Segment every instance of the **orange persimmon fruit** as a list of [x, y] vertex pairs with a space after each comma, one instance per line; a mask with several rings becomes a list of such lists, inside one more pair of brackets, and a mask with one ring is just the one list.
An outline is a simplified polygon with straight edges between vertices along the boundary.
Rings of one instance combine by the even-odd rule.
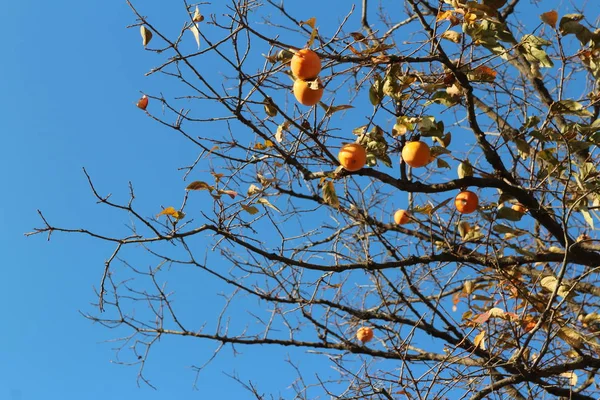
[[477, 209], [478, 205], [478, 196], [474, 193], [470, 191], [466, 190], [460, 192], [455, 199], [455, 206], [459, 213], [464, 214], [468, 214], [472, 213]]
[[410, 222], [410, 215], [407, 211], [403, 209], [400, 209], [395, 212], [394, 216], [394, 220], [396, 224], [401, 225], [406, 224]]
[[430, 151], [429, 147], [426, 143], [419, 141], [412, 141], [406, 143], [403, 148], [401, 153], [402, 159], [406, 164], [414, 168], [422, 167], [426, 165], [430, 162]]
[[300, 79], [296, 79], [293, 86], [293, 92], [295, 97], [298, 102], [306, 106], [313, 106], [319, 102], [323, 95], [323, 90], [320, 79], [318, 82], [318, 89], [312, 89], [310, 86], [311, 82]]
[[342, 146], [338, 155], [338, 159], [342, 167], [348, 171], [352, 172], [357, 171], [364, 167], [366, 163], [366, 156], [367, 156], [365, 148], [361, 145], [357, 143], [350, 143]]
[[357, 330], [357, 331], [356, 335], [358, 340], [364, 343], [370, 341], [373, 337], [373, 332], [372, 328], [368, 327], [362, 327]]
[[319, 74], [321, 70], [321, 62], [319, 56], [313, 51], [309, 49], [301, 49], [294, 53], [292, 57], [290, 66], [293, 74], [296, 78], [304, 80], [314, 80]]

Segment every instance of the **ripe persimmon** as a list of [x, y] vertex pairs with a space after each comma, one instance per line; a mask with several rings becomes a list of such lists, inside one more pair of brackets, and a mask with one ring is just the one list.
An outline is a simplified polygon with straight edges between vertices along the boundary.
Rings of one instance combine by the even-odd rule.
[[394, 216], [394, 220], [396, 224], [401, 225], [405, 224], [409, 222], [410, 222], [410, 215], [407, 211], [403, 209], [400, 209], [395, 212]]
[[311, 82], [300, 79], [296, 79], [293, 86], [293, 91], [294, 95], [298, 102], [306, 106], [313, 106], [319, 102], [323, 95], [323, 90], [320, 79], [318, 82], [318, 89], [311, 89]]
[[342, 147], [338, 155], [338, 159], [343, 168], [351, 172], [360, 170], [366, 163], [366, 149], [361, 145], [357, 143], [350, 143], [352, 144], [347, 144]]
[[368, 327], [362, 327], [357, 330], [357, 331], [356, 335], [358, 340], [359, 340], [364, 343], [370, 341], [373, 337], [373, 332], [372, 328]]
[[472, 213], [477, 209], [478, 205], [478, 196], [474, 193], [470, 191], [466, 190], [461, 192], [456, 196], [455, 201], [455, 206], [459, 213], [464, 214], [468, 214]]
[[314, 80], [319, 74], [321, 70], [321, 62], [319, 56], [313, 51], [309, 49], [301, 49], [294, 53], [293, 57], [292, 57], [290, 66], [292, 72], [296, 78], [306, 80]]
[[411, 142], [407, 142], [404, 146], [401, 153], [402, 159], [406, 164], [414, 168], [426, 166], [430, 161], [430, 151], [429, 147], [426, 143], [419, 141], [413, 141]]

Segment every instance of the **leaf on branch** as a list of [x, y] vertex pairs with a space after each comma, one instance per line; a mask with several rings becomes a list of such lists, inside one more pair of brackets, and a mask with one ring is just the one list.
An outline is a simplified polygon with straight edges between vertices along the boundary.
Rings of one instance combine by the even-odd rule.
[[558, 14], [556, 10], [551, 10], [540, 15], [541, 20], [545, 23], [555, 29], [558, 18]]
[[521, 213], [509, 207], [504, 207], [504, 206], [499, 209], [498, 208], [497, 217], [499, 219], [505, 219], [516, 222], [521, 220], [522, 216], [523, 218], [523, 213]]
[[172, 217], [176, 219], [177, 220], [183, 219], [185, 216], [184, 212], [178, 211], [173, 207], [167, 207], [164, 209], [156, 216], [157, 218], [162, 215], [167, 215]]
[[576, 349], [580, 349], [583, 347], [584, 339], [580, 333], [573, 329], [569, 327], [563, 327], [558, 330], [557, 335], [567, 343], [571, 346]]
[[280, 144], [283, 140], [283, 133], [288, 130], [290, 126], [290, 122], [286, 120], [282, 124], [278, 125], [277, 130], [275, 136], [275, 140]]
[[238, 193], [232, 190], [218, 190], [218, 193], [221, 194], [225, 194], [229, 196], [234, 200]]
[[584, 47], [588, 42], [594, 38], [594, 34], [586, 27], [578, 23], [585, 17], [580, 14], [567, 14], [561, 18], [559, 25], [560, 33], [564, 36], [571, 34], [575, 35]]
[[300, 21], [300, 26], [307, 25], [312, 29], [310, 37], [307, 43], [307, 47], [311, 47], [313, 44], [316, 38], [318, 33], [318, 29], [316, 27], [316, 19], [317, 18], [313, 17], [305, 21]]
[[[463, 241], [468, 234], [468, 233], [472, 231], [472, 228], [469, 222], [465, 221], [461, 221], [458, 225], [458, 231]], [[471, 293], [466, 293], [469, 294]]]
[[528, 233], [528, 231], [523, 230], [519, 229], [515, 229], [506, 225], [500, 224], [495, 224], [492, 229], [496, 232], [502, 234], [508, 234], [512, 235], [512, 237], [520, 236]]
[[251, 184], [248, 189], [247, 192], [247, 196], [251, 196], [255, 194], [260, 193], [263, 191], [255, 185], [253, 184]]
[[328, 204], [334, 208], [339, 209], [340, 204], [335, 189], [333, 181], [326, 180], [323, 185], [322, 192], [324, 201]]
[[258, 213], [260, 211], [254, 206], [250, 205], [246, 205], [242, 204], [241, 206], [243, 210], [247, 212], [251, 215], [254, 215]]
[[198, 47], [199, 50], [200, 48], [200, 33], [198, 24], [195, 23], [191, 25], [189, 29], [192, 33], [194, 37]]
[[426, 214], [427, 215], [431, 215], [433, 211], [433, 207], [430, 203], [423, 205], [419, 206], [419, 205], [413, 207], [412, 211], [416, 213]]
[[141, 25], [140, 28], [140, 33], [142, 37], [142, 43], [144, 47], [148, 47], [147, 46], [150, 42], [153, 36], [152, 32], [147, 28], [143, 25]]
[[572, 100], [562, 100], [553, 103], [550, 108], [550, 112], [557, 114], [565, 114], [578, 116], [583, 117], [590, 117], [594, 114], [588, 110], [580, 103], [576, 101]]
[[206, 190], [213, 191], [214, 187], [202, 181], [194, 181], [187, 186], [185, 190]]
[[466, 177], [470, 177], [473, 176], [473, 168], [471, 164], [468, 159], [463, 161], [458, 165], [457, 170], [457, 174], [459, 179], [462, 179]]
[[350, 34], [355, 41], [360, 42], [364, 41], [366, 39], [364, 35], [362, 33], [358, 32], [351, 32]]
[[449, 30], [442, 33], [441, 38], [448, 40], [457, 44], [461, 42], [462, 38], [462, 34], [458, 32], [450, 30]]
[[280, 213], [282, 212], [275, 206], [271, 203], [265, 198], [259, 198], [257, 201], [265, 206], [267, 206], [271, 208]]
[[523, 36], [520, 44], [525, 54], [525, 58], [530, 62], [545, 68], [550, 68], [554, 66], [552, 61], [544, 50], [542, 50], [542, 47], [550, 46], [552, 43], [544, 39], [537, 36], [530, 34], [528, 34]]
[[202, 22], [204, 20], [204, 16], [201, 14], [200, 14], [198, 6], [196, 6], [194, 14], [192, 20], [193, 18], [193, 22], [198, 23]]
[[591, 227], [592, 230], [595, 230], [593, 217], [592, 216], [587, 207], [588, 206], [583, 205], [579, 205], [579, 211], [582, 215], [587, 224]]
[[436, 166], [438, 169], [442, 168], [451, 169], [450, 165], [444, 160], [440, 158], [437, 158], [436, 161]]
[[429, 100], [423, 105], [428, 106], [434, 103], [437, 103], [449, 107], [456, 105], [458, 103], [457, 96], [449, 94], [445, 91], [438, 91], [432, 96], [431, 100]]
[[493, 82], [497, 76], [497, 72], [491, 68], [486, 66], [481, 65], [471, 71], [467, 74], [468, 78], [472, 81]]
[[[540, 280], [540, 284], [543, 288], [549, 292], [554, 292], [558, 283], [558, 279], [553, 276], [546, 276]], [[567, 285], [561, 284], [557, 291], [557, 295], [563, 298], [565, 298], [569, 296], [573, 297], [569, 289], [570, 289]]]
[[330, 116], [339, 111], [345, 110], [353, 108], [355, 108], [351, 105], [350, 105], [329, 106], [319, 101], [319, 105], [325, 110], [325, 117]]
[[474, 345], [482, 350], [486, 350], [486, 346], [485, 339], [486, 332], [485, 331], [481, 331], [478, 335], [476, 335], [473, 341]]
[[578, 376], [572, 371], [567, 371], [569, 372], [564, 372], [560, 374], [560, 376], [565, 378], [568, 379], [569, 385], [574, 386], [576, 386], [578, 381]]

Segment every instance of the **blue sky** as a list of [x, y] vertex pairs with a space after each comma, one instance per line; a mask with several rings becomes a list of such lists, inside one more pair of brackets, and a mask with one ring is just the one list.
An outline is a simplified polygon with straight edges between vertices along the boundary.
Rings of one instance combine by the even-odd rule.
[[[241, 348], [242, 355], [235, 357], [227, 349], [198, 380], [200, 392], [192, 390], [195, 375], [188, 365], [204, 363], [215, 346], [206, 342], [166, 338], [153, 352], [146, 372], [159, 392], [136, 384], [137, 368], [112, 365], [114, 344], [104, 342], [119, 336], [87, 320], [79, 313], [93, 311], [96, 299], [93, 288], [99, 285], [103, 262], [112, 250], [111, 246], [79, 236], [54, 235], [48, 244], [42, 236], [27, 238], [23, 235], [41, 224], [36, 209], [41, 209], [50, 222], [67, 227], [85, 227], [103, 232], [123, 232], [128, 221], [121, 215], [96, 205], [82, 171], [85, 166], [101, 193], [112, 193], [115, 200], [127, 199], [129, 180], [134, 183], [140, 206], [149, 216], [158, 211], [161, 205], [177, 204], [181, 199], [183, 183], [178, 168], [192, 162], [197, 155], [184, 141], [156, 123], [134, 106], [142, 91], [170, 95], [175, 90], [158, 77], [149, 79], [143, 76], [161, 58], [142, 49], [138, 28], [125, 29], [136, 20], [124, 1], [63, 1], [54, 3], [21, 0], [4, 3], [0, 23], [0, 36], [4, 61], [0, 65], [0, 94], [2, 145], [0, 149], [0, 175], [4, 188], [0, 204], [0, 241], [4, 250], [0, 305], [4, 323], [0, 352], [0, 399], [16, 400], [59, 398], [63, 400], [121, 398], [135, 399], [194, 398], [245, 398], [247, 392], [225, 374], [239, 373], [243, 378], [258, 380], [265, 391], [283, 389], [292, 379], [291, 370], [280, 367], [288, 350], [267, 351], [263, 348]], [[148, 15], [160, 15], [160, 22], [180, 27], [182, 8], [161, 6], [161, 1], [144, 2], [142, 10]], [[189, 306], [209, 321], [214, 311], [200, 302]], [[211, 284], [207, 282], [211, 300], [216, 302]]]
[[[194, 372], [187, 366], [204, 362], [215, 346], [207, 342], [168, 338], [153, 350], [147, 373], [159, 390], [136, 386], [137, 368], [114, 365], [113, 344], [104, 342], [119, 335], [83, 319], [80, 313], [92, 311], [96, 297], [92, 288], [99, 285], [103, 261], [109, 256], [112, 247], [80, 236], [54, 235], [48, 244], [42, 236], [27, 238], [23, 235], [41, 224], [36, 209], [41, 209], [50, 222], [67, 227], [85, 227], [103, 232], [124, 232], [126, 222], [121, 215], [96, 205], [81, 169], [85, 167], [102, 193], [112, 193], [114, 199], [126, 200], [129, 181], [133, 181], [141, 208], [150, 215], [164, 206], [180, 202], [183, 184], [178, 168], [195, 160], [196, 152], [174, 133], [158, 125], [134, 106], [142, 91], [172, 95], [177, 91], [162, 77], [144, 78], [144, 74], [162, 58], [142, 50], [138, 28], [125, 29], [136, 20], [124, 1], [62, 1], [51, 4], [37, 0], [21, 0], [5, 3], [0, 17], [0, 42], [4, 53], [0, 68], [0, 133], [4, 139], [0, 149], [0, 180], [4, 185], [0, 202], [0, 241], [4, 250], [0, 306], [3, 322], [0, 350], [0, 399], [18, 400], [41, 399], [114, 399], [215, 398], [247, 398], [247, 392], [223, 374], [238, 372], [243, 378], [256, 380], [264, 391], [283, 390], [293, 377], [291, 368], [280, 367], [289, 349], [242, 348], [242, 355], [234, 357], [228, 349], [199, 378], [200, 392], [193, 391]], [[184, 287], [179, 301], [190, 301], [186, 313], [197, 313], [209, 321], [216, 311], [209, 306], [217, 301], [214, 283], [207, 280], [204, 287]], [[165, 24], [181, 25], [181, 9], [170, 9], [157, 0], [139, 3], [144, 14], [163, 17]], [[178, 271], [172, 278], [185, 282], [187, 271]], [[316, 356], [300, 357], [301, 362], [311, 364]], [[338, 1], [345, 13], [350, 2]]]

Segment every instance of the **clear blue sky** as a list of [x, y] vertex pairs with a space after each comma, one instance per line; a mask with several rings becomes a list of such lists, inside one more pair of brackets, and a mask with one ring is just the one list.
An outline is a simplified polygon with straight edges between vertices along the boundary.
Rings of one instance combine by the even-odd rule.
[[[41, 209], [52, 223], [69, 227], [83, 226], [101, 231], [123, 227], [127, 222], [121, 214], [107, 212], [96, 205], [82, 171], [85, 166], [102, 193], [112, 193], [115, 199], [126, 199], [128, 180], [133, 182], [143, 210], [150, 215], [162, 205], [179, 204], [183, 183], [178, 168], [194, 160], [196, 154], [183, 140], [151, 120], [134, 106], [142, 91], [169, 94], [171, 88], [159, 79], [148, 79], [143, 76], [161, 58], [142, 50], [138, 28], [125, 29], [136, 20], [124, 1], [82, 1], [67, 0], [49, 3], [41, 0], [4, 1], [0, 18], [0, 41], [2, 52], [0, 67], [0, 179], [3, 188], [0, 200], [0, 247], [3, 251], [0, 307], [2, 318], [2, 339], [0, 343], [0, 399], [18, 400], [55, 399], [68, 400], [95, 399], [248, 398], [248, 393], [224, 374], [237, 372], [240, 376], [257, 381], [263, 391], [280, 390], [286, 396], [285, 388], [293, 376], [291, 368], [281, 367], [288, 349], [242, 348], [242, 355], [234, 358], [228, 350], [199, 378], [200, 392], [191, 390], [195, 374], [187, 366], [204, 362], [214, 347], [211, 343], [181, 339], [167, 339], [152, 352], [147, 374], [159, 388], [158, 392], [136, 384], [137, 368], [119, 366], [109, 363], [114, 357], [111, 343], [102, 343], [119, 335], [86, 321], [79, 312], [91, 311], [96, 300], [93, 289], [99, 285], [103, 263], [113, 248], [83, 237], [55, 235], [49, 244], [41, 237], [25, 238], [23, 234], [41, 225], [35, 209]], [[208, 281], [206, 287], [194, 288], [189, 312], [197, 312], [208, 320], [214, 310], [207, 309], [215, 289]], [[170, 5], [180, 2], [137, 1], [144, 14], [180, 23]], [[346, 12], [351, 2], [341, 0], [336, 3]], [[302, 362], [310, 363], [313, 356], [301, 357]]]
[[[113, 343], [102, 343], [119, 335], [87, 321], [79, 312], [94, 311], [92, 303], [97, 301], [93, 288], [99, 286], [103, 264], [113, 248], [102, 243], [73, 235], [54, 235], [48, 244], [42, 236], [26, 238], [23, 234], [42, 224], [35, 210], [40, 209], [51, 222], [66, 227], [85, 227], [103, 232], [122, 231], [128, 221], [118, 214], [96, 205], [82, 171], [85, 166], [101, 193], [112, 193], [115, 199], [127, 199], [127, 182], [133, 181], [144, 215], [153, 215], [163, 206], [180, 203], [183, 184], [178, 168], [192, 162], [197, 155], [183, 140], [154, 122], [134, 106], [141, 92], [172, 94], [171, 88], [161, 79], [144, 78], [144, 74], [162, 58], [143, 50], [138, 28], [126, 29], [136, 19], [124, 1], [62, 1], [50, 3], [38, 0], [3, 2], [0, 18], [0, 41], [3, 51], [0, 67], [0, 130], [3, 140], [0, 146], [0, 176], [3, 187], [0, 203], [0, 241], [3, 254], [0, 304], [3, 326], [0, 344], [0, 400], [72, 399], [247, 398], [248, 393], [224, 373], [235, 374], [259, 382], [263, 391], [283, 390], [293, 379], [292, 369], [282, 366], [288, 349], [239, 348], [243, 354], [234, 358], [228, 349], [199, 378], [199, 392], [192, 389], [195, 374], [188, 366], [205, 362], [214, 348], [212, 343], [168, 338], [153, 350], [146, 374], [160, 390], [136, 386], [137, 368], [114, 365]], [[161, 22], [181, 26], [183, 16], [180, 1], [166, 7], [163, 1], [138, 1], [141, 11]], [[217, 310], [210, 310], [210, 303], [194, 302], [189, 308], [208, 321]], [[216, 288], [207, 281], [207, 288], [195, 288], [197, 292], [214, 302]]]

